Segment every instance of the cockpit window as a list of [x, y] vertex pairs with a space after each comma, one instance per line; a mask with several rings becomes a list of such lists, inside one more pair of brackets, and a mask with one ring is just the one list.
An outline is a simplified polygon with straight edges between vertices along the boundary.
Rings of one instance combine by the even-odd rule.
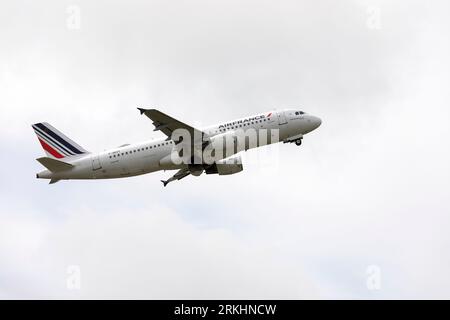
[[296, 110], [295, 115], [302, 115], [306, 113], [302, 111], [301, 111], [297, 111]]

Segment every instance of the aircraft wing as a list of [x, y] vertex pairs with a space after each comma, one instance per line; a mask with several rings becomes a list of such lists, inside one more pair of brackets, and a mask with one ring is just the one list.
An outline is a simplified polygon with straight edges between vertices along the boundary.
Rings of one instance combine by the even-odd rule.
[[162, 131], [170, 140], [173, 132], [177, 129], [183, 129], [187, 130], [190, 134], [192, 138], [201, 139], [207, 136], [204, 132], [182, 122], [158, 110], [154, 109], [148, 109], [138, 108], [141, 114], [144, 114], [153, 121], [153, 124], [155, 127], [154, 131]]

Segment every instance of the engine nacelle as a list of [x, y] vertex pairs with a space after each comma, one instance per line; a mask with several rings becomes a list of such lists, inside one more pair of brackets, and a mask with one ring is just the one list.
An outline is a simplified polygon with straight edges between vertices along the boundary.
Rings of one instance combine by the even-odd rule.
[[240, 156], [234, 156], [226, 159], [220, 160], [206, 168], [205, 169], [205, 173], [207, 174], [211, 174], [228, 175], [237, 173], [242, 171], [243, 169], [242, 160]]
[[203, 169], [203, 165], [199, 164], [189, 164], [188, 167], [189, 170], [191, 175], [195, 176], [199, 176], [203, 173], [204, 167]]

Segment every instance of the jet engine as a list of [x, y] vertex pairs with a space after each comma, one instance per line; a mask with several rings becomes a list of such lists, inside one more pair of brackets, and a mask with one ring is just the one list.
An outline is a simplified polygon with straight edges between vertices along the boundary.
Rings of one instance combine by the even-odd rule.
[[208, 174], [231, 175], [240, 172], [243, 170], [242, 160], [240, 156], [234, 156], [226, 159], [221, 160], [205, 168], [205, 173]]
[[203, 172], [204, 168], [202, 164], [189, 164], [188, 166], [190, 174], [194, 176], [200, 176]]

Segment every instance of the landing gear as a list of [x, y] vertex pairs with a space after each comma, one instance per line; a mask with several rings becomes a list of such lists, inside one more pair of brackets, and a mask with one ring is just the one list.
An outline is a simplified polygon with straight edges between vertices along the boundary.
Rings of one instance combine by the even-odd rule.
[[283, 143], [294, 143], [298, 146], [301, 146], [303, 137], [302, 135], [295, 135], [297, 136], [290, 137], [284, 140], [283, 139]]

